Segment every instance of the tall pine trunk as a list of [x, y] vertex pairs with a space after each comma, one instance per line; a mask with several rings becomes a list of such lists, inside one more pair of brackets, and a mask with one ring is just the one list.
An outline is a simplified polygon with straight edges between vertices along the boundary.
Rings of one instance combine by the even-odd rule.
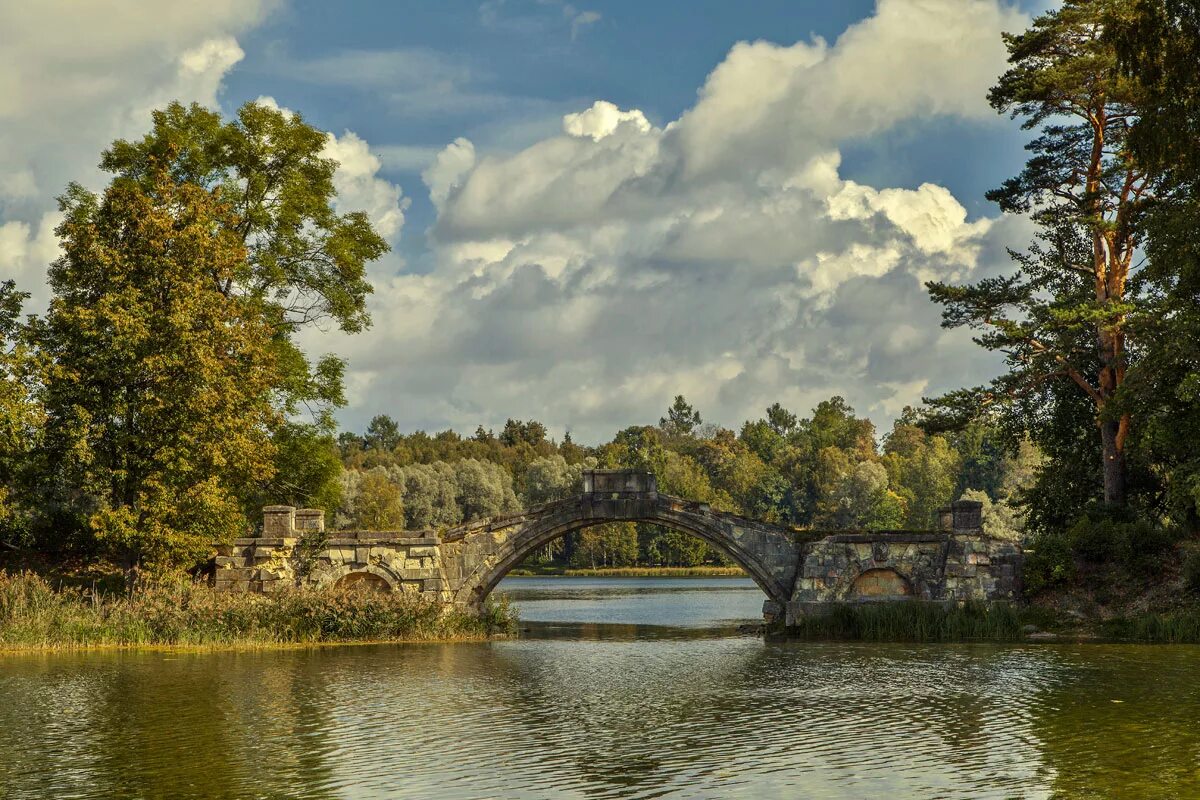
[[1121, 431], [1122, 422], [1118, 420], [1102, 420], [1099, 423], [1102, 441], [1102, 462], [1104, 493], [1104, 501], [1107, 506], [1122, 507], [1126, 503], [1126, 464]]

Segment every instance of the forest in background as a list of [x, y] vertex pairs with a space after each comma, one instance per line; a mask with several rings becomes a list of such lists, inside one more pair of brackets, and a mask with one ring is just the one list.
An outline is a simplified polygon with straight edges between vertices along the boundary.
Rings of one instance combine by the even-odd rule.
[[[346, 432], [337, 437], [342, 462], [341, 500], [331, 521], [335, 527], [373, 529], [438, 528], [517, 510], [579, 493], [581, 471], [588, 468], [640, 469], [656, 473], [661, 492], [712, 504], [714, 508], [780, 524], [813, 529], [934, 529], [936, 510], [954, 498], [978, 499], [985, 504], [985, 531], [1014, 541], [1024, 536], [1025, 518], [1018, 495], [1033, 483], [1042, 457], [1028, 439], [1006, 444], [1000, 432], [978, 422], [951, 434], [929, 434], [918, 425], [915, 412], [907, 409], [881, 441], [871, 420], [859, 418], [840, 396], [821, 403], [805, 418], [775, 404], [736, 431], [709, 423], [680, 395], [657, 425], [634, 426], [618, 432], [611, 441], [594, 447], [579, 446], [568, 437], [557, 444], [539, 422], [508, 420], [499, 433], [479, 427], [471, 437], [452, 432], [402, 434], [390, 416], [376, 416], [362, 435]], [[689, 566], [726, 563], [721, 554], [694, 537], [654, 525], [625, 523], [594, 526], [554, 542], [533, 561], [574, 567]]]

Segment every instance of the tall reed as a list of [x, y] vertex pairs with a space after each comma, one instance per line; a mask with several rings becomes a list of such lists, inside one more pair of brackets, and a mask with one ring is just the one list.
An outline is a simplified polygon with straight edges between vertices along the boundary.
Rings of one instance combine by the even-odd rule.
[[806, 616], [781, 632], [789, 638], [876, 641], [940, 642], [977, 640], [1014, 641], [1022, 639], [1023, 620], [1016, 608], [1003, 604], [967, 604], [961, 607], [932, 603], [911, 601], [890, 603], [844, 604], [833, 607], [827, 614]]
[[505, 605], [492, 606], [480, 617], [448, 610], [419, 597], [400, 594], [345, 593], [332, 590], [295, 589], [264, 595], [225, 593], [185, 581], [149, 587], [131, 597], [94, 595], [77, 589], [55, 590], [46, 580], [32, 573], [0, 574], [0, 649], [159, 645], [201, 646], [260, 645], [353, 641], [481, 638], [510, 629], [513, 617]]

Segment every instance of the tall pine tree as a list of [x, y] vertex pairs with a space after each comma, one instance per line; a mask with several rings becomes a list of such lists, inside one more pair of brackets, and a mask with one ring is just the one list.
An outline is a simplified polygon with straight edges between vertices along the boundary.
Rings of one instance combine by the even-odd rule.
[[1027, 398], [1038, 393], [1080, 392], [1087, 398], [1099, 440], [1103, 500], [1110, 506], [1124, 506], [1127, 498], [1126, 450], [1133, 420], [1129, 410], [1113, 403], [1131, 367], [1127, 320], [1139, 302], [1132, 279], [1140, 219], [1155, 182], [1129, 151], [1128, 138], [1138, 112], [1140, 85], [1120, 70], [1116, 51], [1105, 25], [1134, 0], [1065, 0], [1062, 7], [1038, 17], [1025, 33], [1004, 35], [1011, 65], [988, 96], [995, 109], [1023, 118], [1023, 129], [1041, 129], [1027, 148], [1032, 154], [1023, 171], [987, 195], [1009, 213], [1030, 213], [1043, 230], [1028, 254], [1013, 254], [1020, 268], [1015, 274], [964, 286], [929, 283], [932, 298], [943, 305], [945, 327], [968, 326], [982, 331], [976, 341], [986, 348], [1004, 352], [1009, 371], [987, 386], [953, 393], [931, 402], [934, 408], [960, 418], [984, 406]]

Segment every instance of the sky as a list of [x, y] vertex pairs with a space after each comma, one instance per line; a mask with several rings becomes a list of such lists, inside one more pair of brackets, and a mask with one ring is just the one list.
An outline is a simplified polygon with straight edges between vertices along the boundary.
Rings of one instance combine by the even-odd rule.
[[248, 100], [286, 107], [329, 134], [326, 153], [338, 160], [338, 209], [366, 211], [393, 249], [370, 267], [372, 328], [363, 334], [309, 330], [302, 343], [311, 356], [331, 351], [348, 358], [348, 405], [338, 415], [343, 428], [361, 431], [374, 414], [388, 413], [406, 430], [498, 428], [509, 418], [541, 420], [556, 437], [597, 444], [628, 425], [656, 423], [676, 394], [684, 394], [708, 421], [735, 428], [777, 401], [801, 414], [836, 394], [883, 427], [920, 398], [989, 379], [1001, 364], [970, 341], [970, 331], [946, 331], [922, 284], [929, 280], [971, 281], [1013, 269], [1005, 249], [1029, 243], [1029, 221], [1002, 215], [983, 193], [1019, 170], [1028, 133], [987, 105], [986, 92], [1006, 65], [1000, 32], [1021, 30], [1046, 3], [998, 0], [668, 1], [503, 0], [329, 3], [306, 0], [112, 0], [106, 3], [0, 0], [0, 273], [33, 294], [28, 311], [45, 308], [45, 269], [57, 255], [55, 198], [71, 180], [100, 189], [99, 154], [113, 139], [147, 132], [151, 110], [177, 98], [232, 112]]

